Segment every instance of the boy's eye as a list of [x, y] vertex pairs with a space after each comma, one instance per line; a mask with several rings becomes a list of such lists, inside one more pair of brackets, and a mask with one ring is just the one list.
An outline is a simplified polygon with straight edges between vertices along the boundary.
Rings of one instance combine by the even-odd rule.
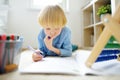
[[46, 30], [50, 30], [50, 28], [46, 28]]

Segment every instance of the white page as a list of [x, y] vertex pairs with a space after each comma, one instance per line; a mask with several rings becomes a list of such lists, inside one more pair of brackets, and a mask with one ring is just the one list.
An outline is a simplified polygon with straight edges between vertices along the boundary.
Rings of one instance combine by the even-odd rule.
[[115, 59], [111, 60], [105, 61], [94, 63], [94, 65], [92, 67], [93, 69], [98, 71], [102, 72], [102, 75], [120, 75], [120, 61], [118, 61]]
[[76, 63], [75, 58], [74, 56], [70, 57], [49, 57], [43, 58], [43, 59], [42, 61], [34, 62], [33, 62], [31, 58], [32, 58], [31, 53], [32, 52], [29, 51], [22, 53], [19, 66], [19, 71], [22, 73], [57, 73], [72, 74], [79, 74], [79, 70], [78, 70], [79, 68], [77, 62]]
[[89, 56], [91, 52], [92, 51], [83, 50], [81, 50], [77, 52], [76, 55], [76, 59], [79, 65], [80, 69], [80, 73], [83, 75], [87, 74], [102, 75], [120, 75], [120, 61], [117, 61], [116, 59], [104, 61], [99, 62], [95, 62], [92, 66], [91, 68], [86, 67], [85, 63]]
[[77, 50], [75, 54], [76, 56], [76, 62], [78, 63], [80, 74], [81, 75], [91, 74], [96, 75], [101, 75], [103, 73], [101, 73], [96, 70], [94, 70], [90, 68], [86, 67], [85, 63], [89, 56], [91, 52], [92, 51], [86, 50], [78, 50], [78, 52]]
[[33, 62], [32, 59], [31, 53], [33, 52], [29, 51], [26, 51], [22, 53], [19, 66], [19, 71], [22, 73], [52, 73], [69, 74], [86, 75], [86, 74], [101, 75], [120, 75], [120, 62], [116, 60], [111, 60], [107, 61], [97, 62], [92, 65], [92, 68], [90, 68], [86, 67], [85, 62], [89, 56], [91, 52], [92, 51], [81, 50], [77, 50], [79, 51], [74, 52], [72, 57], [47, 57], [45, 58], [41, 61], [37, 62]]

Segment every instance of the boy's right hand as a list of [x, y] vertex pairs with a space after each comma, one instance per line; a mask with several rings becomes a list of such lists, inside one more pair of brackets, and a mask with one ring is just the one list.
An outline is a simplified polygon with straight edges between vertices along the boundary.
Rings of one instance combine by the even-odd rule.
[[36, 50], [36, 51], [37, 52], [32, 54], [32, 58], [34, 62], [41, 61], [43, 57], [40, 53], [39, 55], [39, 51]]

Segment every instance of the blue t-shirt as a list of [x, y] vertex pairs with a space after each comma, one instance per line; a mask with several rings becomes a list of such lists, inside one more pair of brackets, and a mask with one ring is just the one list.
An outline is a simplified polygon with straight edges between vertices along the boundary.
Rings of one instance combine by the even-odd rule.
[[60, 55], [57, 54], [52, 51], [51, 51], [48, 49], [47, 48], [44, 42], [44, 39], [46, 35], [43, 28], [42, 30], [41, 30], [38, 36], [38, 40], [39, 48], [43, 53], [44, 58], [46, 56], [71, 56], [72, 52], [71, 36], [71, 32], [69, 28], [65, 27], [63, 28], [62, 28], [61, 32], [53, 41], [53, 46], [58, 49], [60, 50]]

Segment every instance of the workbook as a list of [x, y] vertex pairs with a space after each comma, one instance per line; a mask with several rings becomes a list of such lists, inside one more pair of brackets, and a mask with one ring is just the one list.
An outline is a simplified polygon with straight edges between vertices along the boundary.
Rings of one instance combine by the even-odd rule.
[[93, 64], [91, 68], [89, 68], [85, 66], [85, 62], [89, 56], [91, 52], [92, 51], [82, 50], [78, 50], [74, 52], [73, 53], [71, 57], [46, 57], [41, 60], [43, 61], [33, 62], [32, 58], [32, 54], [33, 52], [28, 50], [23, 52], [22, 51], [20, 59], [19, 68], [18, 68], [20, 73], [34, 73], [47, 74], [45, 73], [50, 74], [63, 74], [80, 75], [120, 75], [120, 62], [115, 59], [110, 60], [106, 61], [97, 62]]

